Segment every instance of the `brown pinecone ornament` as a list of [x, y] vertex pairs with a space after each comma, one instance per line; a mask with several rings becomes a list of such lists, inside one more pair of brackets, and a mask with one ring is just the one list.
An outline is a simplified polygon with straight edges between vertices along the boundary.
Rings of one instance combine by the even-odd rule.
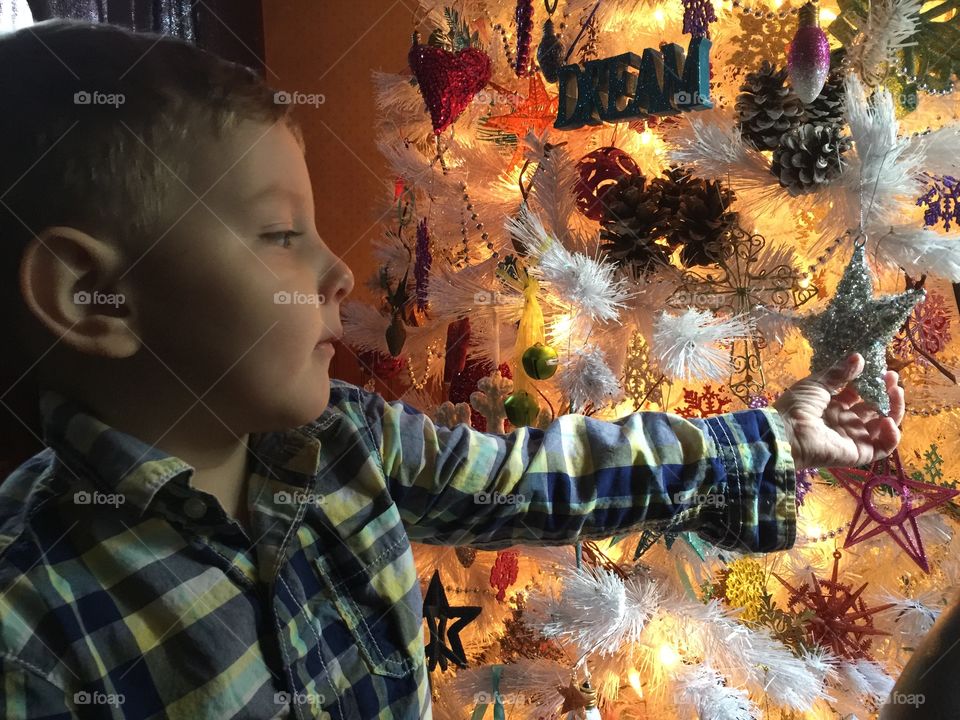
[[728, 211], [736, 197], [733, 191], [722, 186], [719, 181], [692, 178], [690, 182], [683, 183], [684, 190], [677, 211], [671, 215], [672, 245], [681, 245], [680, 263], [685, 267], [713, 264], [722, 259], [728, 231], [738, 222], [738, 213]]
[[774, 151], [771, 170], [778, 178], [782, 186], [793, 196], [814, 192], [835, 179], [841, 174], [844, 166], [842, 156], [850, 147], [851, 141], [849, 137], [842, 136], [840, 127], [829, 125], [805, 124], [785, 135], [779, 147]]
[[802, 123], [842, 126], [845, 122], [845, 91], [843, 75], [838, 69], [834, 69], [829, 75], [818, 97], [811, 103], [805, 106], [802, 116]]
[[658, 264], [668, 264], [670, 255], [674, 248], [667, 245], [665, 238], [670, 228], [670, 210], [662, 204], [662, 190], [658, 183], [649, 181], [642, 174], [632, 174], [622, 178], [605, 193], [603, 200], [604, 215], [601, 220], [601, 238], [605, 243], [600, 247], [607, 252], [612, 259], [626, 265], [633, 265], [640, 273], [655, 269]]
[[735, 104], [739, 127], [745, 140], [751, 143], [759, 150], [771, 150], [777, 148], [783, 135], [799, 125], [804, 106], [801, 100], [786, 83], [787, 68], [777, 69], [768, 61], [764, 60], [759, 70], [747, 74]]

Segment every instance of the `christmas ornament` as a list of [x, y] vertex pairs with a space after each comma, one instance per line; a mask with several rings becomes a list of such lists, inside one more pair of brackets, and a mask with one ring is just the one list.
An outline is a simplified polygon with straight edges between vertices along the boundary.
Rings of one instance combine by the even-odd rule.
[[558, 352], [553, 348], [541, 343], [537, 343], [525, 351], [522, 357], [523, 368], [529, 377], [539, 380], [548, 379], [554, 375], [557, 369], [558, 361]]
[[[427, 590], [424, 601], [423, 614], [427, 624], [430, 638], [425, 649], [425, 654], [428, 661], [428, 670], [433, 671], [439, 662], [442, 671], [447, 670], [447, 660], [451, 661], [460, 668], [467, 668], [467, 661], [459, 635], [460, 631], [480, 614], [481, 608], [477, 606], [450, 607], [440, 577], [439, 570], [435, 570]], [[447, 628], [447, 622], [452, 619], [457, 620]], [[446, 647], [449, 640], [450, 647]]]
[[813, 101], [805, 105], [800, 119], [801, 123], [841, 126], [845, 123], [846, 99], [844, 76], [842, 71], [839, 67], [828, 75], [821, 91]]
[[432, 262], [430, 243], [430, 236], [426, 218], [423, 218], [417, 226], [415, 253], [415, 266], [414, 270], [415, 280], [415, 290], [416, 304], [420, 310], [425, 310], [427, 306], [427, 295], [429, 275]]
[[743, 138], [760, 150], [773, 150], [779, 146], [781, 138], [790, 130], [799, 126], [804, 103], [785, 83], [787, 72], [786, 68], [778, 70], [765, 59], [758, 70], [747, 74], [736, 100], [735, 109]]
[[[920, 514], [946, 503], [958, 495], [960, 491], [918, 481], [907, 477], [904, 472], [897, 449], [891, 455], [872, 464], [870, 471], [845, 468], [831, 468], [830, 472], [838, 481], [858, 502], [844, 545], [845, 549], [886, 531], [906, 554], [926, 572], [930, 571], [916, 519]], [[894, 514], [888, 515], [875, 505], [874, 490], [880, 487], [889, 487], [899, 498], [900, 507]], [[891, 473], [890, 462], [892, 458], [895, 470]]]
[[[730, 70], [735, 78], [741, 74], [741, 68], [754, 68], [758, 61], [766, 61], [776, 67], [785, 67], [787, 49], [796, 29], [793, 17], [797, 12], [797, 8], [791, 7], [789, 0], [780, 6], [780, 11], [769, 15], [762, 6], [742, 12], [738, 15], [739, 32], [731, 39], [735, 49], [729, 61]], [[734, 0], [734, 7], [737, 8], [741, 0]]]
[[945, 349], [951, 337], [951, 313], [943, 296], [935, 292], [930, 292], [927, 297], [914, 308], [910, 316], [894, 338], [891, 346], [893, 355], [900, 360], [916, 361], [919, 366], [927, 366], [931, 364], [925, 356], [936, 355]]
[[945, 231], [950, 231], [952, 222], [960, 227], [960, 181], [956, 178], [949, 176], [937, 176], [927, 175], [929, 188], [916, 202], [916, 206], [926, 206], [927, 208], [924, 214], [924, 226], [934, 226], [941, 222]]
[[531, 130], [539, 136], [552, 122], [556, 112], [557, 100], [548, 94], [540, 73], [531, 73], [528, 79], [528, 93], [511, 112], [503, 115], [487, 118], [484, 124], [484, 129], [491, 129], [512, 134], [518, 138], [517, 148], [510, 164], [512, 168], [523, 158], [523, 140]]
[[646, 274], [670, 266], [670, 257], [676, 246], [676, 237], [669, 232], [671, 223], [670, 211], [662, 201], [663, 187], [639, 174], [623, 176], [603, 194], [603, 212], [600, 237], [603, 242], [600, 248], [621, 265], [632, 267], [638, 274]]
[[364, 351], [360, 352], [354, 350], [354, 353], [358, 359], [362, 370], [381, 380], [388, 380], [397, 376], [404, 367], [406, 363], [406, 358], [398, 357], [393, 357], [375, 350]]
[[559, 109], [554, 127], [563, 130], [654, 115], [671, 115], [681, 112], [713, 108], [709, 93], [709, 55], [711, 40], [703, 37], [690, 39], [687, 56], [679, 45], [672, 43], [662, 44], [659, 50], [645, 49], [642, 56], [629, 52], [610, 58], [563, 66], [559, 74]]
[[788, 51], [788, 72], [792, 88], [805, 105], [812, 103], [822, 90], [830, 68], [830, 45], [825, 33], [819, 26], [818, 17], [818, 8], [810, 1], [800, 8], [798, 20], [798, 28]]
[[[491, 375], [495, 369], [491, 362], [472, 359], [467, 361], [462, 371], [454, 376], [450, 384], [448, 399], [455, 404], [465, 402], [469, 403], [471, 396], [478, 388], [479, 381]], [[487, 430], [486, 418], [479, 412], [472, 408], [471, 419], [471, 425], [482, 432]], [[498, 369], [502, 377], [509, 379], [513, 376], [507, 363], [501, 363]]]
[[562, 42], [556, 33], [552, 19], [548, 18], [544, 23], [542, 37], [537, 50], [537, 60], [544, 78], [550, 83], [557, 83], [559, 76], [559, 72], [563, 62], [564, 48]]
[[889, 414], [889, 400], [883, 376], [886, 371], [885, 348], [918, 302], [924, 299], [926, 291], [921, 288], [875, 298], [872, 294], [872, 275], [865, 258], [865, 240], [855, 242], [853, 255], [828, 306], [824, 311], [799, 318], [797, 325], [812, 347], [811, 374], [824, 373], [854, 352], [860, 353], [865, 359], [865, 369], [852, 383], [863, 399], [874, 404], [884, 416]]
[[397, 357], [402, 351], [406, 338], [406, 332], [402, 314], [401, 312], [396, 312], [392, 317], [391, 322], [385, 333], [385, 340], [390, 353], [393, 357]]
[[685, 406], [677, 408], [675, 412], [683, 417], [689, 418], [694, 417], [707, 417], [728, 412], [726, 407], [732, 404], [733, 399], [720, 393], [723, 389], [722, 384], [715, 392], [710, 384], [705, 384], [702, 393], [698, 391], [684, 388], [683, 393]]
[[651, 365], [649, 345], [641, 332], [635, 331], [631, 336], [623, 369], [624, 379], [623, 386], [627, 396], [631, 399], [635, 410], [640, 410], [646, 401], [662, 406], [663, 401], [663, 385], [667, 380], [665, 376], [654, 371]]
[[773, 154], [771, 171], [778, 179], [781, 186], [787, 189], [790, 195], [796, 196], [817, 191], [839, 177], [845, 165], [842, 155], [852, 146], [851, 138], [842, 134], [842, 128], [832, 125], [819, 125], [807, 123], [785, 132]]
[[469, 343], [471, 332], [471, 327], [469, 317], [465, 317], [457, 321], [448, 323], [445, 353], [445, 361], [443, 381], [447, 383], [452, 381], [454, 376], [463, 371], [469, 349]]
[[[771, 244], [761, 235], [734, 226], [725, 240], [723, 256], [718, 263], [719, 271], [686, 270], [681, 276], [678, 289], [668, 298], [668, 304], [679, 309], [694, 307], [725, 316], [741, 316], [753, 314], [758, 306], [773, 311], [792, 310], [819, 296], [816, 284], [803, 282], [805, 275], [796, 268], [795, 254], [789, 246]], [[730, 348], [732, 369], [728, 384], [731, 393], [746, 402], [751, 394], [763, 393], [765, 384], [761, 351], [768, 346], [766, 340], [759, 332], [748, 338], [733, 338]]]
[[466, 568], [470, 568], [475, 561], [477, 553], [477, 549], [467, 546], [455, 546], [455, 553], [461, 565]]
[[391, 321], [385, 333], [386, 344], [391, 355], [396, 358], [402, 351], [406, 336], [406, 332], [404, 320], [404, 310], [408, 303], [409, 298], [407, 290], [409, 267], [394, 291], [390, 289], [386, 274], [386, 268], [381, 268], [381, 286], [387, 287], [386, 303], [391, 313]]
[[452, 428], [460, 424], [470, 424], [471, 416], [471, 407], [466, 403], [462, 403], [454, 404], [449, 401], [445, 401], [439, 404], [434, 415], [434, 421], [436, 425]]
[[683, 267], [714, 264], [727, 255], [725, 249], [729, 232], [738, 223], [739, 213], [729, 211], [730, 206], [736, 199], [735, 193], [717, 181], [693, 177], [688, 169], [680, 167], [665, 170], [663, 176], [652, 181], [661, 189], [661, 204], [667, 210], [670, 220], [667, 242], [671, 247], [681, 246], [680, 261]]
[[812, 488], [811, 478], [819, 475], [817, 468], [804, 468], [796, 471], [796, 497], [798, 506], [802, 506], [807, 494]]
[[640, 168], [627, 153], [615, 147], [602, 147], [587, 154], [577, 163], [576, 168], [579, 178], [576, 189], [578, 210], [591, 220], [599, 221], [605, 214], [605, 207], [603, 203], [604, 193], [625, 176], [640, 175]]
[[725, 577], [724, 587], [726, 600], [733, 608], [741, 608], [740, 618], [747, 621], [754, 621], [758, 619], [763, 597], [766, 593], [766, 577], [763, 565], [751, 558], [740, 558], [729, 563]]
[[597, 707], [597, 695], [596, 690], [592, 688], [588, 679], [578, 686], [572, 679], [567, 687], [557, 686], [557, 690], [565, 700], [559, 712], [562, 714], [566, 713], [565, 720], [601, 720], [602, 717]]
[[504, 602], [506, 589], [517, 580], [519, 568], [519, 550], [499, 550], [490, 572], [490, 583], [491, 587], [498, 590], [496, 597], [499, 602]]
[[772, 574], [790, 591], [788, 606], [791, 610], [799, 606], [813, 612], [805, 627], [809, 641], [831, 649], [836, 655], [850, 659], [869, 659], [868, 653], [872, 642], [871, 636], [890, 634], [874, 628], [872, 616], [895, 605], [891, 603], [873, 607], [867, 607], [861, 596], [866, 587], [866, 582], [854, 592], [849, 585], [838, 581], [838, 564], [842, 555], [840, 551], [835, 551], [832, 578], [823, 580], [812, 574], [812, 585], [805, 584], [799, 589], [792, 586], [775, 573]]
[[523, 427], [533, 425], [537, 419], [540, 409], [539, 404], [534, 396], [525, 391], [519, 391], [509, 395], [504, 402], [504, 407], [507, 419], [516, 427]]
[[506, 401], [514, 387], [513, 381], [508, 377], [503, 377], [500, 370], [494, 372], [492, 376], [481, 378], [477, 383], [477, 391], [470, 394], [470, 405], [485, 418], [486, 432], [499, 433], [504, 432], [503, 421], [511, 416], [506, 407]]
[[795, 196], [818, 191], [821, 187], [838, 179], [845, 166], [842, 155], [851, 147], [850, 137], [842, 136], [840, 127], [829, 125], [815, 125], [808, 123], [787, 132], [780, 140], [780, 144], [774, 152], [770, 170], [791, 195]]
[[684, 11], [683, 18], [683, 33], [689, 34], [693, 37], [709, 37], [709, 23], [717, 21], [717, 17], [711, 0], [683, 0]]
[[419, 44], [419, 34], [415, 32], [408, 58], [410, 67], [418, 82], [420, 91], [430, 113], [434, 134], [440, 134], [455, 121], [477, 93], [487, 85], [492, 73], [490, 58], [477, 47], [467, 47], [455, 53], [442, 48]]
[[533, 0], [517, 0], [515, 14], [515, 18], [517, 29], [517, 48], [516, 59], [514, 68], [517, 76], [522, 76], [528, 72], [530, 63], [533, 22]]

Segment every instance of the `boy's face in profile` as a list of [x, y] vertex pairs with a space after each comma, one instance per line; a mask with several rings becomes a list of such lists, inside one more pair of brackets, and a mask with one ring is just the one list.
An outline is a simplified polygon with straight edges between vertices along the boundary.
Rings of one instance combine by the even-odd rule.
[[198, 394], [228, 425], [251, 432], [295, 427], [316, 418], [328, 404], [332, 346], [317, 344], [340, 335], [339, 305], [354, 285], [351, 271], [322, 241], [316, 229], [311, 184], [302, 151], [291, 131], [284, 125], [244, 121], [220, 137], [183, 150], [190, 154], [190, 171], [174, 191], [166, 215], [173, 224], [156, 238], [142, 238], [128, 245], [137, 332], [148, 347], [143, 349]]

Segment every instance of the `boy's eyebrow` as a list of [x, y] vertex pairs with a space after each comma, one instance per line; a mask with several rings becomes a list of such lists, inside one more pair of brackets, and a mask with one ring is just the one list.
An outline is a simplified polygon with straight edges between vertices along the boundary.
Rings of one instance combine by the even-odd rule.
[[254, 203], [271, 196], [278, 195], [286, 197], [295, 202], [303, 201], [300, 193], [284, 186], [279, 183], [273, 183], [262, 188], [245, 198], [242, 202], [247, 203]]

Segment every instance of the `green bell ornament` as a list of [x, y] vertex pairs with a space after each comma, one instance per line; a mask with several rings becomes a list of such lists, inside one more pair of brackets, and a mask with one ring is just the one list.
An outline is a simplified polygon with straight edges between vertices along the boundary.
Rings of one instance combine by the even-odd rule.
[[510, 394], [504, 401], [504, 406], [508, 420], [516, 427], [529, 426], [535, 422], [539, 414], [539, 405], [534, 396], [524, 390]]
[[559, 360], [557, 351], [553, 348], [538, 342], [527, 349], [522, 356], [522, 365], [527, 375], [538, 380], [550, 379], [556, 372]]

